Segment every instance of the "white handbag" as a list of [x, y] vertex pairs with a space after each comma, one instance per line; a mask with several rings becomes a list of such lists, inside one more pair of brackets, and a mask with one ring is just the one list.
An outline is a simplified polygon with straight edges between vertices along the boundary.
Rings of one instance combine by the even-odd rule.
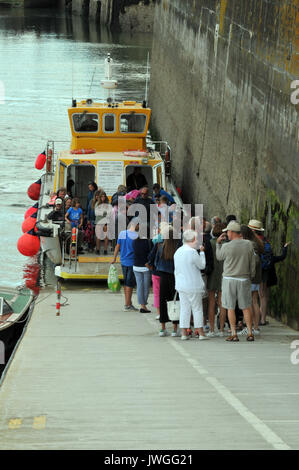
[[167, 305], [168, 315], [170, 321], [178, 321], [180, 318], [180, 301], [177, 301], [177, 290], [176, 292], [173, 301], [167, 301]]

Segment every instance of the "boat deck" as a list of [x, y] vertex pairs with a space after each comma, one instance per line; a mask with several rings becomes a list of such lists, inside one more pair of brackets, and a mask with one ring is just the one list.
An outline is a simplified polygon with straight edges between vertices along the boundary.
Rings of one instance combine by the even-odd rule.
[[[30, 321], [0, 388], [0, 449], [93, 449], [116, 450], [185, 449], [179, 453], [187, 453], [188, 449], [298, 449], [299, 421], [298, 397], [299, 381], [298, 367], [291, 362], [291, 341], [299, 339], [299, 333], [271, 319], [270, 324], [262, 329], [262, 335], [253, 343], [248, 343], [243, 336], [238, 344], [227, 343], [223, 338], [214, 338], [203, 342], [193, 339], [183, 342], [178, 338], [158, 336], [159, 322], [155, 319], [156, 313], [123, 312], [124, 293], [113, 294], [105, 288], [78, 288], [64, 284], [61, 316], [56, 316], [56, 295], [54, 289], [45, 289], [37, 299]], [[149, 306], [152, 311], [152, 298], [151, 294]], [[134, 293], [133, 304], [138, 305]]]
[[[68, 255], [66, 255], [64, 265], [58, 266], [55, 269], [56, 275], [64, 279], [107, 279], [111, 263], [113, 259], [113, 254], [114, 250], [109, 249], [107, 255], [101, 254], [100, 255], [95, 252], [90, 253], [85, 250], [83, 254], [78, 255], [76, 264], [73, 260], [70, 265]], [[118, 256], [115, 264], [120, 279], [123, 279], [123, 275], [119, 257]]]

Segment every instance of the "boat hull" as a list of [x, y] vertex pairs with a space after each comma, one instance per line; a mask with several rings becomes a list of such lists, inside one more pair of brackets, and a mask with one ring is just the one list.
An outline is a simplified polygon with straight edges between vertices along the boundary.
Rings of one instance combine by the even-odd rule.
[[0, 296], [4, 298], [9, 304], [12, 307], [13, 313], [0, 316], [0, 378], [4, 371], [26, 324], [26, 320], [30, 310], [29, 310], [34, 298], [31, 290], [24, 288], [18, 289], [9, 288], [0, 286]]
[[41, 244], [41, 248], [44, 254], [45, 255], [49, 258], [54, 265], [56, 265], [61, 264], [62, 260], [62, 257], [60, 243], [59, 238], [58, 236], [52, 237], [45, 237], [41, 236], [40, 238]]

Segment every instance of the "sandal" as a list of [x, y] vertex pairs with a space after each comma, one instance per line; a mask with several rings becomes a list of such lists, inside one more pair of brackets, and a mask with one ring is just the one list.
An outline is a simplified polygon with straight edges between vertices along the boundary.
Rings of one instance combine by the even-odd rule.
[[239, 342], [239, 339], [237, 335], [231, 335], [233, 336], [228, 336], [230, 337], [226, 338], [226, 341], [235, 342]]
[[254, 337], [253, 334], [247, 336], [247, 341], [254, 341]]
[[260, 322], [259, 325], [264, 326], [269, 324], [269, 321], [265, 321], [264, 323]]

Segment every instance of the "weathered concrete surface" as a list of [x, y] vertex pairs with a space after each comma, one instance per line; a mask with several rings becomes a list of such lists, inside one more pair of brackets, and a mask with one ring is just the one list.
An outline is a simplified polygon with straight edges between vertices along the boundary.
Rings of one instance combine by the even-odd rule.
[[17, 8], [24, 8], [22, 7], [29, 8], [54, 8], [58, 6], [61, 1], [62, 0], [0, 0], [0, 6], [10, 7]]
[[119, 29], [123, 31], [140, 32], [153, 32], [153, 27], [154, 13], [156, 2], [155, 0], [66, 0], [68, 9], [74, 13], [98, 19], [101, 23], [113, 28]]
[[173, 150], [173, 175], [177, 185], [182, 188], [184, 199], [189, 202], [204, 203], [206, 216], [236, 214], [242, 222], [248, 223], [249, 218], [260, 218], [265, 224], [270, 239], [274, 241], [275, 254], [279, 254], [285, 241], [293, 242], [286, 261], [277, 266], [280, 288], [272, 298], [272, 314], [279, 315], [291, 325], [299, 329], [299, 294], [298, 290], [299, 238], [298, 202], [299, 198], [299, 154], [298, 105], [291, 103], [291, 83], [299, 78], [299, 8], [298, 1], [278, 1], [198, 0], [162, 0], [157, 3], [155, 15], [153, 48], [151, 60], [151, 75], [150, 104], [153, 109], [154, 131], [159, 137], [168, 141]]
[[156, 5], [155, 0], [122, 0], [122, 4], [118, 14], [118, 22], [119, 26], [122, 31], [141, 32], [153, 32], [155, 4]]
[[299, 419], [298, 399], [299, 391], [299, 363], [299, 355], [290, 346], [292, 341], [299, 339], [299, 334], [274, 320], [262, 330], [263, 335], [250, 344], [243, 337], [238, 344], [227, 343], [222, 337], [202, 342], [194, 339], [183, 343], [179, 338], [162, 338], [158, 336], [159, 325], [155, 318], [155, 313], [147, 314], [123, 312], [123, 294], [111, 294], [103, 289], [87, 289], [79, 290], [62, 290], [68, 304], [61, 308], [61, 317], [56, 316], [56, 294], [52, 291], [45, 291], [39, 296], [30, 322], [0, 389], [0, 449], [129, 449], [133, 450], [146, 449], [298, 449]]

